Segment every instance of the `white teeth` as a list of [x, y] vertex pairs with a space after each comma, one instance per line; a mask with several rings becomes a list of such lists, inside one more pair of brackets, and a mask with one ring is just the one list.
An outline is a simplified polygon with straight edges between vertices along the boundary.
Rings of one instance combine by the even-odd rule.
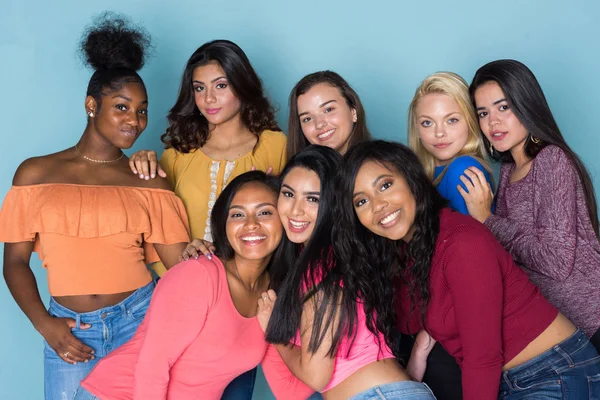
[[308, 222], [294, 222], [296, 221], [289, 220], [290, 224], [295, 228], [299, 229], [304, 227], [308, 225], [310, 223]]
[[496, 137], [498, 137], [502, 135], [504, 133], [495, 133], [491, 136]]
[[336, 129], [332, 129], [330, 130], [325, 132], [317, 136], [319, 139], [323, 140], [328, 138], [332, 135], [335, 130]]
[[397, 211], [389, 215], [380, 221], [381, 222], [379, 223], [384, 225], [392, 221], [400, 214], [400, 210]]
[[266, 236], [249, 236], [241, 238], [244, 241], [255, 241], [262, 240], [266, 239]]

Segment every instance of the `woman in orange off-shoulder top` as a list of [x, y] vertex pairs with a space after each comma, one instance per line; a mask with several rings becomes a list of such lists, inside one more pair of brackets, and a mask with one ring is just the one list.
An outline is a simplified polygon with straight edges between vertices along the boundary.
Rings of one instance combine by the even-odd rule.
[[[85, 105], [88, 121], [82, 136], [75, 146], [53, 154], [26, 160], [18, 169], [0, 212], [0, 241], [4, 242], [4, 274], [8, 287], [19, 306], [44, 338], [45, 400], [71, 399], [79, 384], [99, 359], [131, 338], [146, 313], [154, 285], [146, 264], [160, 260], [168, 267], [174, 265], [189, 239], [187, 216], [183, 205], [164, 180], [142, 181], [132, 175], [122, 149], [130, 148], [147, 125], [147, 95], [144, 83], [136, 71], [142, 67], [148, 38], [144, 32], [129, 28], [127, 22], [113, 13], [100, 17], [98, 26], [91, 30], [81, 45], [88, 62], [95, 70], [88, 87]], [[29, 263], [33, 251], [37, 252], [48, 272], [50, 307], [45, 310]]]

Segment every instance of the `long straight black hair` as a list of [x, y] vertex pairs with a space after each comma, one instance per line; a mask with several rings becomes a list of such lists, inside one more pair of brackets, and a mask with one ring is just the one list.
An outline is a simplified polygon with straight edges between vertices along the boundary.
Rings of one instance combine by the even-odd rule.
[[[393, 278], [401, 279], [409, 285], [411, 297], [411, 314], [419, 303], [423, 323], [425, 312], [430, 298], [429, 279], [431, 264], [440, 228], [439, 212], [448, 204], [432, 183], [415, 153], [402, 144], [379, 140], [353, 147], [345, 156], [339, 170], [337, 181], [336, 223], [333, 230], [333, 242], [335, 253], [344, 275], [352, 276], [359, 286], [361, 297], [365, 302], [365, 308], [377, 314], [377, 329], [385, 335], [387, 343], [394, 350], [395, 323], [396, 319], [393, 305], [394, 293]], [[416, 202], [416, 211], [414, 219], [414, 233], [409, 243], [391, 240], [377, 235], [362, 225], [354, 209], [353, 196], [357, 174], [362, 166], [369, 161], [377, 162], [391, 171], [404, 177]], [[408, 321], [408, 316], [401, 316], [403, 320]]]
[[[341, 338], [351, 335], [356, 324], [356, 297], [353, 297], [353, 286], [342, 274], [333, 257], [331, 238], [331, 227], [334, 223], [332, 208], [335, 201], [334, 183], [336, 170], [341, 161], [341, 155], [334, 150], [323, 146], [309, 145], [290, 159], [282, 172], [280, 179], [282, 183], [289, 172], [296, 168], [302, 168], [316, 173], [320, 182], [320, 193], [317, 217], [311, 237], [305, 246], [291, 242], [287, 237], [283, 237], [282, 249], [272, 261], [271, 284], [278, 296], [266, 333], [267, 342], [274, 343], [289, 344], [300, 328], [301, 316], [305, 303], [318, 295], [319, 306], [315, 311], [312, 331], [309, 343], [308, 350], [314, 352], [319, 348], [328, 330], [333, 329], [334, 337], [328, 355], [335, 355]], [[338, 314], [338, 304], [342, 305]]]
[[[519, 122], [528, 130], [529, 134], [524, 147], [525, 153], [530, 159], [534, 159], [542, 149], [549, 145], [554, 145], [560, 148], [572, 162], [582, 183], [589, 215], [596, 237], [600, 238], [597, 205], [593, 185], [586, 167], [565, 141], [554, 118], [540, 85], [532, 71], [521, 62], [513, 60], [497, 60], [482, 66], [476, 73], [470, 86], [471, 99], [476, 106], [474, 94], [479, 87], [489, 82], [494, 82], [499, 85]], [[490, 143], [486, 137], [482, 135], [488, 152], [494, 159], [506, 162], [514, 162], [510, 151], [503, 152], [491, 151]], [[539, 139], [539, 143], [536, 142], [533, 138]]]

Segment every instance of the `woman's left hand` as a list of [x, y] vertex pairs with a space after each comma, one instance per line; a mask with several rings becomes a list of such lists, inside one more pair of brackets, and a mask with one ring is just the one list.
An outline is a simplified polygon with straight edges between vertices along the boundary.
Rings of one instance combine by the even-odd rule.
[[263, 292], [260, 299], [258, 301], [258, 310], [257, 317], [259, 322], [262, 329], [266, 332], [267, 327], [272, 313], [276, 298], [277, 298], [275, 291], [270, 288], [267, 292]]
[[494, 195], [492, 189], [483, 172], [479, 169], [475, 167], [469, 167], [460, 178], [467, 189], [468, 193], [461, 185], [457, 185], [457, 189], [463, 198], [467, 207], [469, 214], [483, 224], [487, 218], [492, 215], [491, 209]]

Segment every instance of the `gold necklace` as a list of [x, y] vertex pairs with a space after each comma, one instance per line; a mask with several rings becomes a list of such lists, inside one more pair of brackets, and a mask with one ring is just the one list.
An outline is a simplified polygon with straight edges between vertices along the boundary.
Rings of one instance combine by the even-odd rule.
[[124, 157], [125, 154], [122, 152], [121, 156], [119, 158], [112, 160], [99, 160], [88, 157], [82, 154], [78, 149], [77, 145], [74, 146], [74, 147], [77, 154], [86, 160], [97, 163], [111, 163], [116, 162], [120, 160]]

